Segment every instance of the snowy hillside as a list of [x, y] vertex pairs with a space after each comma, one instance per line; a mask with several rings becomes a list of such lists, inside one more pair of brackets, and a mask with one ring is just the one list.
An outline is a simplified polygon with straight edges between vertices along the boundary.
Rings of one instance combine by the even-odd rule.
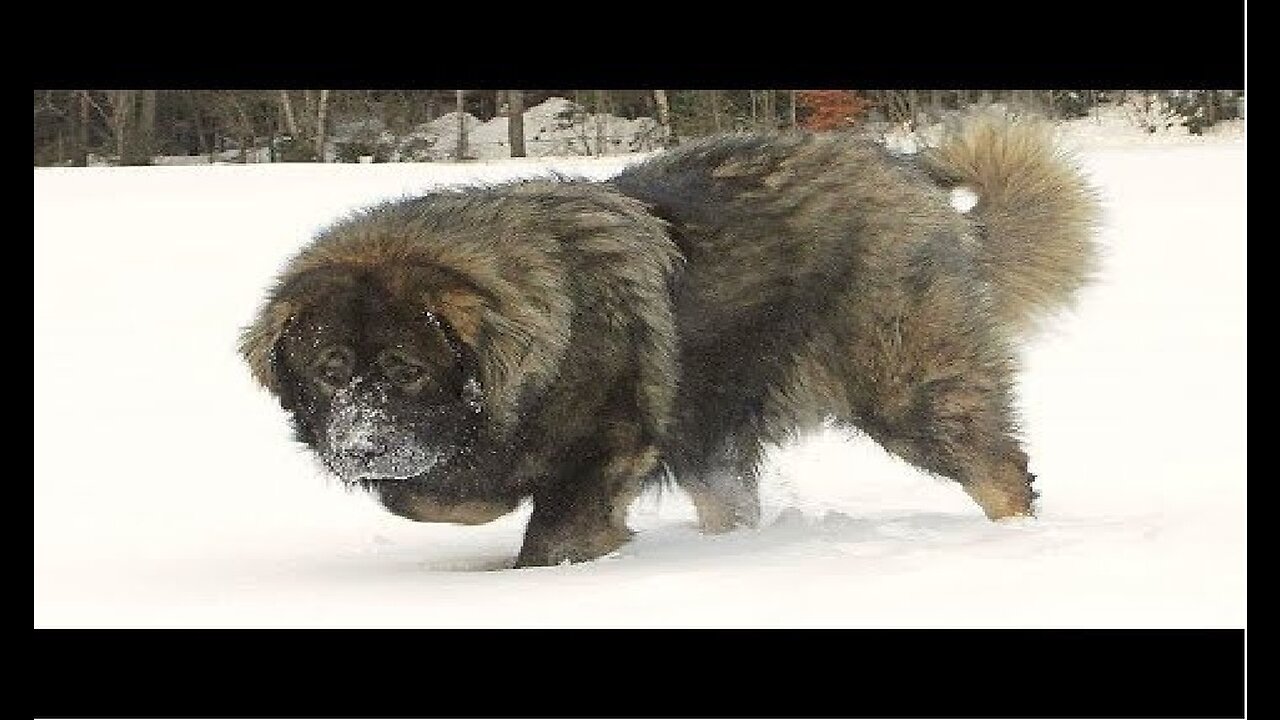
[[1242, 135], [1166, 143], [1093, 142], [1070, 134], [1107, 202], [1105, 276], [1071, 315], [1028, 348], [1020, 395], [1028, 447], [1043, 499], [1039, 520], [990, 524], [956, 486], [924, 476], [864, 439], [831, 430], [770, 453], [764, 487], [768, 515], [761, 529], [713, 538], [695, 533], [691, 505], [680, 494], [640, 498], [632, 513], [637, 539], [612, 557], [581, 565], [497, 572], [513, 561], [528, 509], [481, 528], [417, 524], [388, 515], [365, 497], [338, 488], [291, 438], [281, 409], [253, 381], [235, 353], [236, 336], [284, 259], [334, 215], [379, 199], [444, 183], [561, 171], [606, 177], [637, 156], [442, 164], [316, 165], [35, 169], [34, 590], [36, 627], [703, 626], [941, 627], [1240, 627], [1245, 615], [1245, 143]]
[[[660, 139], [656, 122], [648, 117], [629, 119], [607, 114], [588, 113], [565, 98], [553, 97], [525, 111], [523, 117], [526, 151], [529, 157], [606, 155], [623, 154], [657, 148]], [[436, 161], [453, 159], [458, 138], [458, 112], [451, 112], [419, 126], [408, 137], [396, 138], [385, 132], [379, 139], [395, 147], [390, 157], [394, 161]], [[497, 116], [483, 122], [465, 112], [463, 118], [467, 137], [468, 157], [485, 160], [510, 158], [511, 150], [508, 140], [508, 117]], [[602, 153], [599, 141], [603, 139]]]

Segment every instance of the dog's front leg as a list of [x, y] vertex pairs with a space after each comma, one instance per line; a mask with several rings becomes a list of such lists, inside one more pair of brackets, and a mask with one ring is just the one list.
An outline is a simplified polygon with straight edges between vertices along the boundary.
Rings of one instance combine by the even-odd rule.
[[656, 469], [658, 454], [654, 447], [642, 446], [612, 452], [606, 459], [579, 463], [575, 468], [533, 495], [533, 509], [516, 567], [540, 566], [591, 560], [611, 552], [622, 546], [633, 535], [626, 523], [627, 510], [640, 491], [644, 479]]

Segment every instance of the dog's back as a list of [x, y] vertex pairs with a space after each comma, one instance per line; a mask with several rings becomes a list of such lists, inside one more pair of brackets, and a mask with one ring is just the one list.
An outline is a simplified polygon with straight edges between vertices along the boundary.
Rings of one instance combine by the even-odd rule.
[[[780, 134], [727, 136], [696, 142], [631, 167], [613, 181], [620, 190], [647, 203], [672, 225], [672, 235], [688, 261], [674, 295], [681, 345], [680, 383], [669, 460], [704, 512], [704, 527], [732, 527], [755, 518], [754, 468], [762, 442], [777, 441], [830, 417], [856, 427], [927, 471], [959, 479], [992, 517], [1031, 513], [1030, 478], [1016, 440], [1010, 391], [1015, 362], [1009, 341], [1049, 310], [1064, 305], [1087, 278], [1095, 257], [1090, 234], [1097, 204], [1076, 171], [1057, 154], [1046, 126], [977, 115], [952, 133], [940, 147], [912, 160], [894, 157], [870, 141], [840, 135]], [[972, 218], [956, 211], [948, 200], [951, 185], [969, 185], [981, 196]]]

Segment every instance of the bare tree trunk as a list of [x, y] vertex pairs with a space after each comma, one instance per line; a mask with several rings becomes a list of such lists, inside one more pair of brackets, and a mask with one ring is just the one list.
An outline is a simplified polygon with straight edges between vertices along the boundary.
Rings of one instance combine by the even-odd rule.
[[361, 98], [365, 106], [368, 118], [377, 118], [385, 129], [390, 126], [384, 111], [386, 103], [374, 101], [374, 91], [367, 90], [362, 93]]
[[797, 128], [797, 93], [794, 89], [789, 91], [790, 108], [789, 109], [789, 124], [791, 129], [794, 130]]
[[508, 90], [507, 97], [508, 136], [511, 157], [525, 157], [526, 153], [523, 120], [524, 107], [522, 90]]
[[465, 118], [465, 90], [456, 90], [457, 134], [457, 143], [455, 151], [455, 161], [461, 162], [464, 159], [467, 145]]
[[196, 148], [197, 154], [202, 155], [206, 154], [207, 147], [206, 142], [205, 129], [203, 121], [203, 115], [198, 98], [200, 97], [196, 92], [192, 92], [187, 95], [189, 104], [192, 112], [193, 121], [196, 137]]
[[76, 146], [72, 162], [77, 166], [87, 166], [88, 139], [89, 119], [90, 121], [88, 91], [81, 89], [79, 97], [79, 110], [76, 131]]
[[268, 154], [268, 161], [275, 164], [278, 160], [277, 155], [277, 138], [279, 127], [279, 114], [274, 117], [269, 119], [268, 136], [267, 140]]
[[252, 144], [253, 130], [252, 122], [239, 98], [238, 93], [231, 91], [227, 93], [227, 101], [234, 110], [239, 121], [237, 126], [233, 130], [236, 136], [239, 149], [239, 162], [246, 165], [249, 161], [249, 149]]
[[108, 100], [112, 110], [111, 123], [115, 138], [117, 165], [129, 164], [132, 158], [129, 153], [131, 142], [130, 134], [134, 125], [133, 118], [136, 102], [135, 92], [128, 90], [108, 91]]
[[155, 119], [157, 96], [157, 90], [142, 90], [140, 111], [138, 160], [146, 164], [151, 164], [156, 151], [155, 132]]
[[278, 140], [287, 137], [295, 137], [288, 131], [288, 122], [285, 116], [283, 107], [278, 107], [273, 119], [271, 128], [272, 136], [272, 162], [277, 162], [276, 154]]
[[659, 125], [661, 129], [661, 141], [664, 146], [669, 146], [673, 145], [674, 136], [672, 132], [670, 118], [670, 109], [667, 95], [665, 90], [658, 89], [653, 91], [653, 97], [657, 112]]
[[303, 136], [309, 139], [314, 137], [314, 123], [316, 116], [316, 101], [315, 96], [312, 90], [303, 90], [304, 99], [303, 114], [302, 113], [304, 127], [301, 128]]
[[[128, 113], [123, 107], [117, 107], [114, 115], [117, 164], [124, 164], [126, 156], [126, 131], [128, 123]], [[132, 104], [127, 91], [119, 91], [117, 104], [122, 106]]]
[[716, 132], [722, 131], [721, 108], [721, 94], [719, 90], [711, 90], [711, 106], [713, 125]]
[[241, 117], [241, 120], [238, 134], [239, 156], [239, 163], [244, 164], [249, 164], [249, 151], [251, 143], [251, 133], [246, 130], [246, 126], [248, 121], [242, 108], [237, 104], [237, 110]]
[[286, 123], [286, 127], [291, 136], [296, 140], [299, 139], [299, 131], [289, 95], [287, 90], [279, 90], [281, 106]]
[[327, 105], [329, 97], [329, 90], [323, 88], [320, 92], [317, 114], [316, 129], [316, 150], [317, 162], [325, 162], [324, 150], [327, 130]]
[[755, 90], [750, 90], [749, 92], [751, 104], [751, 119], [753, 130], [758, 124], [757, 94]]
[[603, 112], [605, 92], [602, 90], [596, 90], [594, 95], [595, 99], [596, 123], [596, 141], [597, 155], [604, 155], [606, 151], [605, 143], [606, 141], [606, 135], [605, 120]]

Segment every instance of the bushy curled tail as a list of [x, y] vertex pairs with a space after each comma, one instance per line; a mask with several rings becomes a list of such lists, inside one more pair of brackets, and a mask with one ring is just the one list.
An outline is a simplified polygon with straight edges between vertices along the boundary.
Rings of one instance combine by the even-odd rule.
[[1031, 331], [1038, 319], [1070, 305], [1079, 289], [1094, 276], [1099, 258], [1093, 234], [1101, 214], [1097, 195], [1054, 139], [1054, 128], [1042, 118], [1016, 118], [986, 110], [968, 115], [942, 139], [941, 144], [920, 154], [925, 169], [943, 186], [965, 186], [977, 193], [978, 200], [972, 212], [985, 228], [982, 261], [994, 288], [998, 314], [1005, 327], [1019, 334]]

